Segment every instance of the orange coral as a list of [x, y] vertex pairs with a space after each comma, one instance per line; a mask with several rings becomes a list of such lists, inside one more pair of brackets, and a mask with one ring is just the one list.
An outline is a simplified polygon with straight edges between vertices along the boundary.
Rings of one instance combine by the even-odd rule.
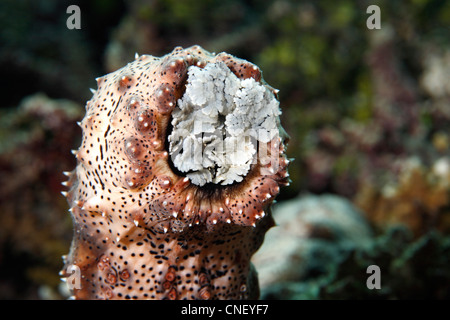
[[[378, 192], [369, 185], [365, 185], [356, 197], [355, 202], [363, 211], [367, 213], [369, 220], [377, 226], [382, 227], [395, 224], [404, 224], [410, 228], [417, 237], [434, 228], [443, 232], [450, 232], [450, 175], [448, 171], [448, 160], [442, 159], [436, 163], [432, 169], [428, 169], [422, 166], [407, 166], [400, 176], [396, 185], [391, 187], [386, 187], [384, 192]], [[442, 170], [442, 166], [447, 167]]]

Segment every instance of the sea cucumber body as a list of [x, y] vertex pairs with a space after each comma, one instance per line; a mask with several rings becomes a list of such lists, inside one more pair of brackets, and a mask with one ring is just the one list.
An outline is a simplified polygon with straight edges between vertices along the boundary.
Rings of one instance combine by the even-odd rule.
[[[253, 64], [224, 53], [214, 55], [197, 46], [186, 49], [176, 48], [172, 53], [160, 58], [144, 55], [115, 72], [97, 79], [98, 88], [86, 106], [86, 114], [80, 125], [83, 132], [81, 147], [74, 152], [78, 162], [76, 169], [69, 173], [67, 198], [74, 225], [74, 238], [62, 272], [62, 277], [70, 277], [69, 266], [77, 266], [81, 273], [80, 286], [71, 288], [76, 299], [253, 299], [258, 297], [257, 277], [252, 268], [250, 258], [261, 245], [266, 231], [274, 224], [270, 212], [270, 205], [282, 186], [288, 184], [287, 161], [285, 154], [286, 137], [282, 133], [267, 145], [268, 154], [276, 157], [277, 164], [256, 162], [242, 182], [229, 186], [201, 188], [190, 183], [189, 179], [173, 168], [168, 151], [167, 135], [171, 129], [171, 114], [184, 92], [189, 66], [203, 67], [212, 62], [223, 61], [233, 73], [241, 79], [250, 78], [262, 83], [261, 71]], [[264, 84], [275, 96], [276, 91]]]

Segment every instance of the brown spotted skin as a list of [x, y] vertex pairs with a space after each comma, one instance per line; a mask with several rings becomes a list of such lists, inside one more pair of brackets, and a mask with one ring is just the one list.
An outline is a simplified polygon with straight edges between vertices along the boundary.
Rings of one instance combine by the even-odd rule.
[[257, 279], [249, 260], [261, 244], [266, 231], [274, 224], [270, 212], [270, 205], [282, 186], [288, 184], [287, 162], [285, 154], [285, 137], [276, 138], [272, 152], [278, 153], [279, 163], [275, 166], [255, 163], [243, 182], [225, 187], [198, 187], [172, 169], [166, 146], [171, 114], [184, 91], [188, 67], [192, 65], [202, 67], [211, 62], [222, 61], [240, 78], [252, 78], [263, 82], [259, 68], [248, 62], [223, 53], [216, 56], [196, 46], [186, 49], [178, 48], [160, 59], [145, 54], [118, 71], [97, 79], [98, 89], [86, 106], [86, 115], [81, 124], [83, 132], [82, 144], [76, 154], [78, 165], [69, 175], [67, 196], [74, 225], [74, 238], [62, 275], [69, 276], [64, 270], [73, 264], [81, 269], [81, 289], [72, 289], [76, 299], [254, 299], [258, 297]]

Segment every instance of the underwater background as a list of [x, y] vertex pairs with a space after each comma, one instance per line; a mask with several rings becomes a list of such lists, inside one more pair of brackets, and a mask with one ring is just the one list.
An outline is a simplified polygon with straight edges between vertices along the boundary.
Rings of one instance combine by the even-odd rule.
[[[267, 83], [278, 90], [282, 109], [282, 124], [290, 136], [288, 156], [296, 160], [289, 165], [291, 186], [283, 188], [273, 211], [277, 225], [268, 232], [263, 246], [253, 259], [261, 281], [261, 299], [450, 299], [450, 99], [450, 1], [434, 0], [388, 1], [202, 0], [93, 0], [89, 1], [43, 0], [1, 0], [0, 10], [0, 299], [67, 299], [58, 275], [63, 265], [61, 256], [68, 253], [73, 231], [67, 201], [61, 194], [65, 171], [72, 171], [76, 164], [72, 151], [80, 146], [82, 132], [75, 122], [82, 120], [85, 102], [91, 98], [90, 88], [96, 88], [95, 78], [116, 70], [134, 59], [135, 53], [162, 56], [177, 46], [187, 47], [197, 44], [209, 51], [218, 53], [224, 51], [259, 65]], [[79, 6], [81, 13], [81, 29], [68, 29], [67, 23], [72, 14], [66, 11], [71, 4]], [[380, 29], [368, 29], [369, 5], [380, 7]], [[381, 288], [370, 289], [368, 267], [376, 265], [381, 273]]]

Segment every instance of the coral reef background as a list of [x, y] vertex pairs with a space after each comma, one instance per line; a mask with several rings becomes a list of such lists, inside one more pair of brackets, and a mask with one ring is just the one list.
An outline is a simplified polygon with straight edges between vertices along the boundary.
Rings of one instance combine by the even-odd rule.
[[[186, 47], [197, 44], [214, 53], [224, 51], [255, 63], [263, 70], [265, 80], [280, 91], [283, 125], [291, 137], [287, 155], [297, 159], [290, 166], [291, 186], [283, 189], [273, 213], [278, 226], [268, 232], [265, 243], [255, 258], [255, 264], [260, 276], [262, 298], [273, 299], [435, 298], [450, 299], [450, 78], [450, 2], [441, 0], [387, 1], [306, 1], [284, 0], [265, 1], [211, 0], [47, 1], [5, 0], [0, 2], [0, 71], [2, 75], [0, 115], [0, 299], [64, 299], [58, 273], [62, 266], [61, 256], [67, 252], [72, 238], [72, 224], [61, 184], [65, 179], [63, 172], [75, 168], [75, 160], [70, 150], [79, 147], [82, 132], [76, 124], [84, 114], [84, 103], [92, 96], [88, 87], [95, 87], [95, 78], [115, 70], [133, 60], [135, 52], [161, 56], [178, 46]], [[366, 288], [367, 266], [377, 264], [382, 272], [380, 291]], [[81, 30], [68, 30], [66, 8], [74, 3], [81, 8]], [[381, 30], [368, 30], [366, 8], [373, 3], [381, 8]]]

